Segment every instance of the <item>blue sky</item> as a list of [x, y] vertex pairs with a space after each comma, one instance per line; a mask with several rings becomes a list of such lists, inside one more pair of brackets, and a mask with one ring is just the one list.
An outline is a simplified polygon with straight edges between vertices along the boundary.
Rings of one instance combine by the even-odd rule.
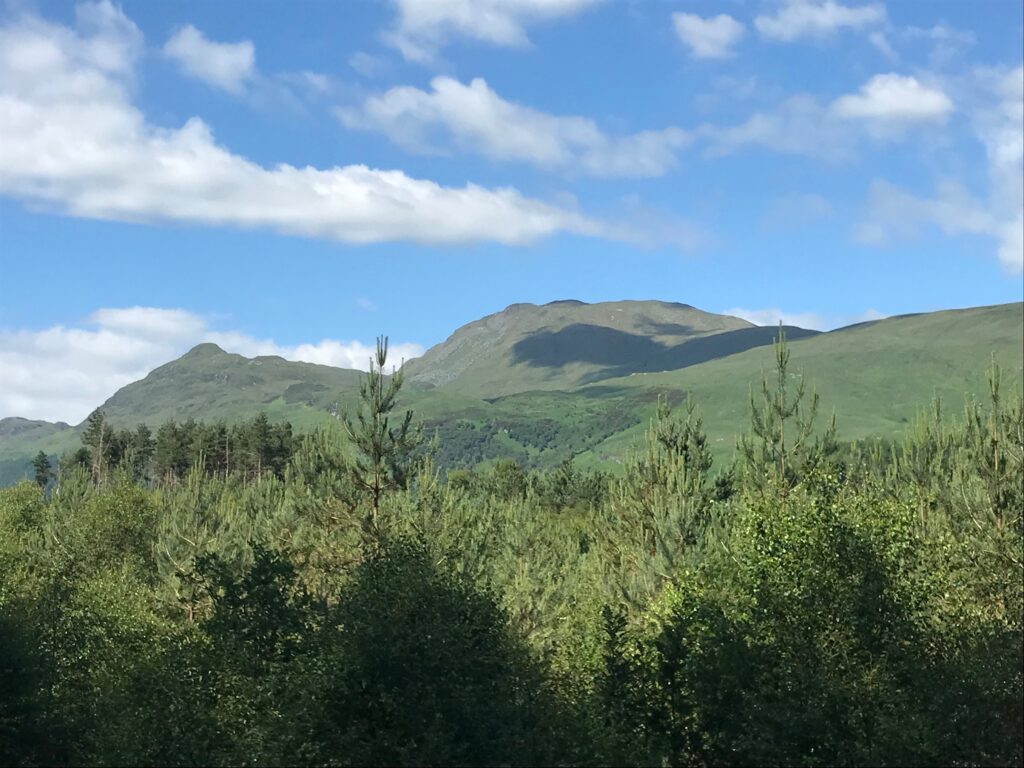
[[0, 0], [0, 414], [77, 421], [113, 391], [204, 339], [245, 354], [270, 354], [340, 365], [361, 365], [374, 335], [387, 332], [406, 357], [442, 340], [458, 326], [515, 302], [657, 298], [773, 322], [828, 328], [869, 317], [1022, 300], [1024, 20], [1020, 2], [840, 2], [836, 0], [661, 1], [567, 0], [439, 0], [81, 4]]

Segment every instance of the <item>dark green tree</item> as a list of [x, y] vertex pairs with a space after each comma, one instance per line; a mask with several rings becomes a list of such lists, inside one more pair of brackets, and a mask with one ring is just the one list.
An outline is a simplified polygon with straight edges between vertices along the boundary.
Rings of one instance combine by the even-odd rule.
[[35, 457], [32, 463], [34, 475], [34, 479], [41, 489], [45, 489], [49, 483], [53, 476], [51, 463], [49, 458], [44, 451], [40, 450]]
[[81, 438], [83, 446], [89, 450], [89, 466], [94, 483], [100, 483], [105, 475], [109, 465], [108, 459], [115, 436], [112, 427], [107, 423], [105, 415], [101, 409], [97, 408], [87, 417], [86, 426]]

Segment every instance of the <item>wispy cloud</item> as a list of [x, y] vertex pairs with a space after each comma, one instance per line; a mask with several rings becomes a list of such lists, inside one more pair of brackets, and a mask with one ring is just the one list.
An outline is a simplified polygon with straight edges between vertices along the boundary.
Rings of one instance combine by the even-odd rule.
[[884, 5], [878, 3], [856, 6], [849, 6], [830, 0], [783, 0], [774, 13], [760, 15], [755, 18], [755, 26], [762, 37], [773, 42], [790, 43], [804, 38], [821, 39], [829, 37], [843, 30], [862, 30], [875, 28], [885, 23], [887, 17]]
[[984, 147], [987, 155], [989, 188], [985, 197], [973, 194], [957, 181], [944, 179], [930, 195], [914, 194], [882, 179], [872, 183], [865, 218], [858, 230], [858, 237], [865, 243], [884, 245], [912, 236], [924, 227], [933, 227], [948, 235], [974, 235], [994, 239], [997, 244], [996, 256], [1005, 270], [1014, 275], [1024, 273], [1024, 66], [1011, 69], [980, 68], [964, 79], [949, 83], [959, 93], [976, 138]]
[[348, 128], [380, 132], [405, 149], [420, 152], [443, 151], [450, 146], [499, 160], [523, 161], [539, 167], [607, 177], [647, 177], [661, 175], [676, 165], [676, 151], [688, 143], [688, 134], [676, 127], [611, 136], [602, 131], [594, 121], [584, 117], [551, 115], [503, 98], [480, 77], [466, 84], [449, 77], [433, 78], [429, 92], [405, 85], [368, 98], [357, 108], [339, 108], [335, 114]]
[[943, 123], [954, 108], [951, 98], [938, 87], [924, 84], [913, 77], [890, 73], [872, 77], [856, 93], [842, 95], [827, 104], [811, 94], [797, 94], [784, 100], [774, 108], [756, 112], [743, 122], [732, 126], [704, 125], [697, 131], [712, 155], [728, 154], [746, 147], [758, 147], [776, 152], [817, 158], [835, 162], [851, 160], [864, 140], [889, 141], [903, 139], [908, 129]]
[[406, 59], [424, 63], [433, 61], [441, 48], [454, 38], [465, 38], [505, 47], [522, 47], [528, 44], [526, 29], [529, 25], [577, 15], [603, 0], [393, 0], [397, 13], [396, 23], [385, 35], [385, 40], [399, 50]]

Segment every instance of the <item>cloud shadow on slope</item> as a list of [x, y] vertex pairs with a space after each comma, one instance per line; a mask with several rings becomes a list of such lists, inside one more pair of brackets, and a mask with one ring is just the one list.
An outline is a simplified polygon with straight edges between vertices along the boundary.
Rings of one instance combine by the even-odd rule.
[[[585, 324], [573, 324], [557, 331], [544, 331], [532, 334], [514, 344], [511, 353], [512, 363], [537, 368], [556, 368], [573, 363], [596, 365], [604, 368], [583, 377], [579, 383], [585, 384], [640, 372], [657, 372], [684, 368], [772, 343], [778, 332], [777, 327], [750, 327], [692, 339], [673, 346], [663, 345], [647, 337], [601, 326]], [[785, 325], [787, 339], [794, 340], [814, 335], [818, 332]]]

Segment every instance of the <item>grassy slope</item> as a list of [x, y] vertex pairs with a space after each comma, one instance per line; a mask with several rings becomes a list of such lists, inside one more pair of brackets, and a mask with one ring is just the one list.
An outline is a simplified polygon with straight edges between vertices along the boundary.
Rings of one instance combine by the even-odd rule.
[[722, 332], [747, 332], [731, 339], [731, 345], [759, 343], [758, 330], [739, 318], [707, 313], [686, 305], [652, 301], [629, 301], [592, 304], [564, 301], [544, 305], [516, 304], [460, 328], [448, 339], [408, 365], [409, 382], [414, 386], [437, 387], [469, 396], [492, 398], [532, 390], [564, 390], [597, 380], [641, 370], [662, 370], [722, 352], [730, 343], [701, 347], [688, 356], [681, 350], [684, 343]]
[[[1024, 303], [899, 317], [847, 328], [791, 343], [791, 373], [803, 373], [820, 396], [823, 419], [835, 408], [841, 438], [853, 440], [869, 436], [900, 436], [908, 421], [937, 394], [947, 405], [947, 411], [959, 411], [966, 396], [984, 397], [987, 393], [986, 372], [993, 352], [1004, 373], [1004, 386], [1019, 389], [1024, 379]], [[603, 382], [600, 386], [610, 391], [690, 392], [698, 404], [719, 459], [730, 456], [736, 439], [749, 424], [749, 387], [759, 387], [762, 367], [770, 370], [774, 363], [771, 349], [760, 348], [674, 372], [637, 375]], [[643, 424], [610, 437], [581, 460], [585, 462], [602, 462], [621, 455], [643, 433]]]

